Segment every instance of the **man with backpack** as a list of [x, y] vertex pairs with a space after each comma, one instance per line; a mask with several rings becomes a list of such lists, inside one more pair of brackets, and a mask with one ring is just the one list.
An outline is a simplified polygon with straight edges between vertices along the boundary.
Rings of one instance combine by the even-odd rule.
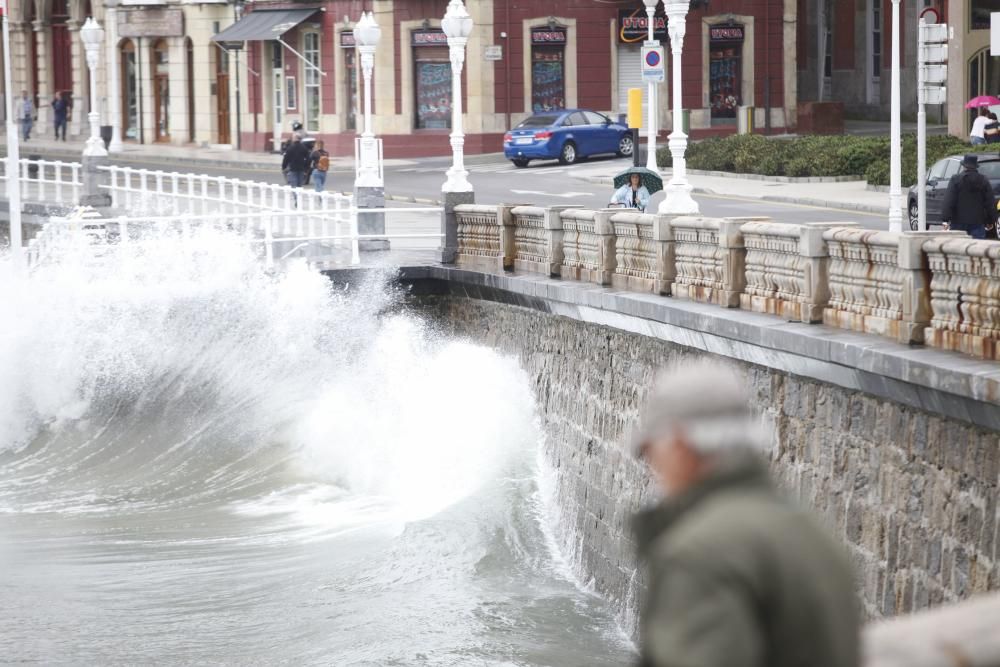
[[311, 177], [313, 181], [315, 191], [320, 192], [324, 191], [329, 167], [329, 154], [325, 149], [323, 140], [318, 140], [313, 151], [310, 156]]
[[951, 178], [942, 207], [942, 221], [946, 224], [948, 229], [965, 232], [970, 236], [977, 239], [985, 239], [987, 230], [995, 229], [998, 215], [997, 207], [991, 182], [978, 171], [978, 155], [971, 154], [965, 156], [962, 162], [963, 171]]
[[292, 142], [284, 154], [282, 164], [282, 170], [286, 177], [286, 181], [289, 186], [296, 187], [302, 187], [305, 182], [305, 178], [310, 162], [310, 155], [308, 150], [300, 137], [293, 135]]

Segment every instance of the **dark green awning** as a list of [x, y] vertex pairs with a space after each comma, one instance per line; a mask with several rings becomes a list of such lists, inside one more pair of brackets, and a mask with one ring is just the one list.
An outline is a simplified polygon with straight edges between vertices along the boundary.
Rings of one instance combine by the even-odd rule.
[[320, 9], [317, 8], [302, 9], [256, 10], [247, 14], [241, 19], [216, 35], [212, 39], [217, 42], [235, 42], [275, 40], [311, 17]]

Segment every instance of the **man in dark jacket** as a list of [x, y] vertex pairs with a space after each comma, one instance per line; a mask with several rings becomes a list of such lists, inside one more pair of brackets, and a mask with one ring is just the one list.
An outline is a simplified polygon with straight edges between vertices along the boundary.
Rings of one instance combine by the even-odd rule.
[[996, 202], [990, 181], [978, 171], [978, 157], [974, 154], [965, 156], [962, 162], [963, 171], [952, 177], [949, 183], [942, 207], [942, 221], [948, 224], [948, 229], [965, 232], [973, 238], [982, 239], [986, 237], [986, 231], [995, 227], [997, 220]]
[[647, 461], [667, 500], [635, 517], [638, 548], [648, 567], [648, 592], [641, 618], [641, 664], [645, 667], [857, 667], [859, 660], [859, 607], [851, 569], [842, 548], [803, 512], [782, 498], [772, 485], [765, 466], [756, 453], [768, 440], [768, 434], [750, 411], [748, 398], [737, 373], [719, 365], [702, 363], [683, 366], [657, 382], [635, 444], [636, 453]]
[[282, 170], [286, 177], [287, 184], [293, 187], [302, 187], [305, 182], [305, 175], [309, 167], [310, 157], [310, 152], [299, 136], [293, 135], [291, 144], [284, 153], [282, 164]]

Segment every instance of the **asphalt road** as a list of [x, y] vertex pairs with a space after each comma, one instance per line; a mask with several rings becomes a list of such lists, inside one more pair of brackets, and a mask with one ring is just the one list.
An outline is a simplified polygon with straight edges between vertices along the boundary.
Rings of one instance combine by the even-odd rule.
[[[533, 163], [525, 169], [515, 168], [511, 163], [496, 156], [472, 156], [466, 160], [470, 180], [475, 188], [477, 204], [523, 203], [541, 205], [576, 204], [591, 208], [602, 208], [610, 198], [611, 190], [609, 186], [584, 180], [578, 176], [604, 166], [608, 168], [599, 171], [612, 172], [630, 165], [627, 159], [597, 158], [572, 166], [564, 166], [554, 162]], [[711, 194], [695, 194], [703, 215], [714, 217], [766, 216], [780, 222], [855, 222], [864, 227], [880, 229], [886, 226], [885, 215], [812, 206], [763, 201], [757, 199]], [[385, 168], [386, 194], [397, 197], [437, 200], [451, 158], [438, 157], [413, 160], [392, 160]], [[129, 161], [129, 166], [241, 178], [277, 183], [284, 182], [279, 170], [267, 171], [250, 168], [213, 168], [195, 164], [189, 168], [173, 165], [166, 167], [151, 160], [147, 162]], [[327, 189], [346, 191], [351, 190], [354, 173], [336, 166], [328, 178]]]

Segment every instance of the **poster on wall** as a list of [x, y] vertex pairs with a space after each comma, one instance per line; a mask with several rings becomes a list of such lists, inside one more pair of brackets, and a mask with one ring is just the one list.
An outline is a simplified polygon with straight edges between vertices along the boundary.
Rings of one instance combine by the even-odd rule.
[[416, 89], [417, 129], [445, 129], [450, 128], [451, 120], [451, 99], [452, 95], [451, 74], [451, 64], [446, 62], [418, 62], [416, 67], [417, 81]]

